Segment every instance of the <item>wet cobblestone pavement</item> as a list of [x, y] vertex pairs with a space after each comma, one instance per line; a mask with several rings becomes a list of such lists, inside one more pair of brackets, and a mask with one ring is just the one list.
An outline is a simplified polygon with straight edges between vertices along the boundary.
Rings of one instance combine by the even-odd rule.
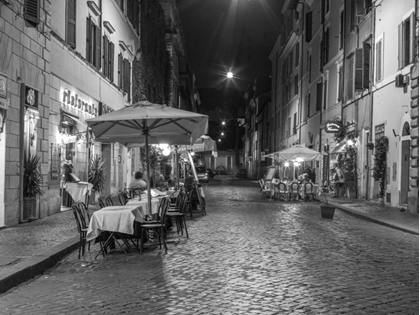
[[337, 210], [333, 220], [321, 219], [318, 202], [297, 203], [262, 200], [254, 182], [232, 180], [203, 185], [206, 193], [207, 216], [195, 215], [194, 220], [188, 220], [190, 239], [174, 236], [167, 255], [158, 249], [147, 249], [141, 257], [138, 253], [124, 254], [117, 251], [104, 258], [92, 259], [98, 249], [95, 245], [84, 260], [77, 260], [77, 252], [72, 253], [52, 270], [5, 293], [0, 296], [0, 314], [255, 314], [419, 314], [418, 236], [405, 233], [355, 218]]

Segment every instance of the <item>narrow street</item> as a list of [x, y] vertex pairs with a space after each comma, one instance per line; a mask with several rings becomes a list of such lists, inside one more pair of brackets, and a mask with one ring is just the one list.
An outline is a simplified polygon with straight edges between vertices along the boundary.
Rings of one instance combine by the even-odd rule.
[[52, 270], [5, 293], [0, 296], [0, 314], [224, 314], [418, 314], [418, 278], [418, 237], [352, 217], [337, 210], [333, 220], [321, 219], [318, 202], [296, 203], [263, 200], [254, 181], [234, 179], [224, 181], [213, 180], [203, 186], [206, 194], [207, 216], [196, 215], [187, 221], [190, 239], [181, 237], [170, 243], [167, 255], [158, 249], [146, 249], [144, 254], [115, 252], [104, 258], [92, 259], [99, 247], [95, 245], [85, 260], [77, 260], [77, 251], [67, 257]]

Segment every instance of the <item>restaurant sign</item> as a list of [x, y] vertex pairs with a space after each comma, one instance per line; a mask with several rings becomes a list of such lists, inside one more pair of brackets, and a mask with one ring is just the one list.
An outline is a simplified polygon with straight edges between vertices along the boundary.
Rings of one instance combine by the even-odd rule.
[[337, 133], [342, 126], [342, 122], [340, 121], [327, 121], [325, 125], [325, 132], [328, 133]]
[[330, 164], [330, 158], [329, 154], [325, 154], [324, 156], [323, 154], [323, 183], [328, 182], [329, 184], [329, 180]]
[[98, 116], [98, 106], [93, 103], [91, 103], [91, 104], [82, 98], [80, 98], [78, 94], [74, 93], [73, 93], [67, 89], [64, 89], [62, 97], [62, 103], [68, 106], [83, 112], [86, 114], [89, 114], [94, 116]]
[[385, 135], [385, 125], [383, 122], [382, 124], [376, 125], [375, 128], [375, 140], [380, 138]]

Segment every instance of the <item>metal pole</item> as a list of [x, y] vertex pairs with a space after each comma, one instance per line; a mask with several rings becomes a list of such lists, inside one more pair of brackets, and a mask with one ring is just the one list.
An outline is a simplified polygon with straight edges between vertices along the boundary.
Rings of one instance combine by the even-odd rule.
[[148, 141], [149, 132], [148, 132], [146, 120], [144, 120], [144, 128], [143, 133], [145, 137], [145, 143], [146, 167], [147, 176], [148, 180], [147, 187], [148, 207], [148, 209], [147, 211], [151, 213], [151, 184], [150, 172], [149, 161], [149, 139]]

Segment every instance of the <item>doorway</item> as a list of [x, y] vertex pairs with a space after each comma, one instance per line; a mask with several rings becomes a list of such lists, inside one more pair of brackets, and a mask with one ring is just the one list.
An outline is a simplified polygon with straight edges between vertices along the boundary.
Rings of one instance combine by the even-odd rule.
[[400, 204], [407, 204], [408, 200], [409, 182], [409, 178], [410, 156], [410, 140], [406, 140], [402, 141], [401, 163], [401, 181], [400, 200]]

